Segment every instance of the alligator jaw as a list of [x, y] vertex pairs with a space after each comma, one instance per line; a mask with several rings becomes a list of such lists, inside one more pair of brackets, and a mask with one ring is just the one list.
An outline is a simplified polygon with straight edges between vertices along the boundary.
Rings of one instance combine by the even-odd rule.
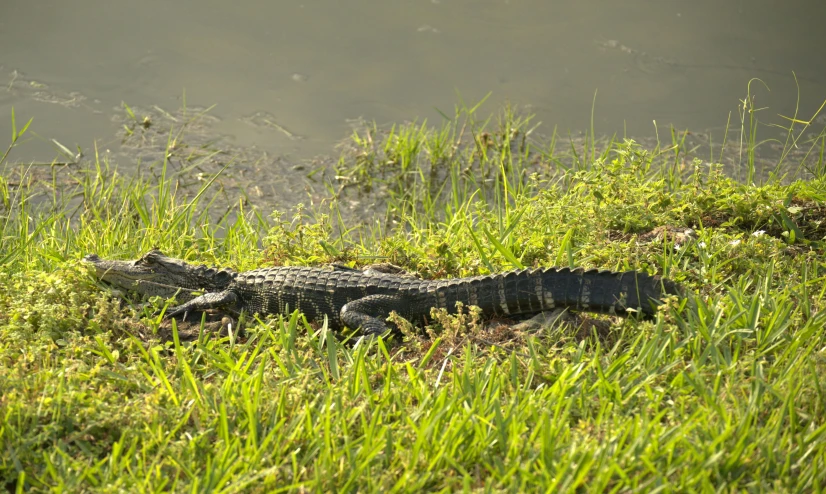
[[235, 272], [228, 269], [215, 269], [200, 265], [191, 265], [182, 260], [168, 257], [156, 248], [135, 260], [122, 261], [102, 259], [95, 254], [86, 255], [83, 260], [95, 267], [97, 275], [101, 280], [122, 289], [129, 290], [148, 296], [160, 296], [166, 298], [176, 297], [180, 301], [187, 301], [196, 296], [193, 292], [221, 292], [234, 280]]
[[[107, 260], [101, 259], [97, 254], [89, 254], [83, 258], [83, 262], [93, 265], [99, 279], [116, 287], [126, 290], [130, 290], [147, 295], [162, 295], [171, 291], [167, 289], [163, 289], [152, 283], [148, 283], [159, 276], [148, 267], [140, 265], [139, 261], [127, 261]], [[172, 295], [176, 290], [171, 290]]]

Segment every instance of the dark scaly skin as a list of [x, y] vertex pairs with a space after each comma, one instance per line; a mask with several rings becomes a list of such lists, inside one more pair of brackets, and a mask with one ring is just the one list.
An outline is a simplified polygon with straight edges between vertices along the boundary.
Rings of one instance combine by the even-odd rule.
[[669, 280], [633, 271], [621, 273], [607, 271], [546, 268], [515, 271], [492, 275], [453, 279], [425, 280], [373, 270], [361, 271], [347, 268], [271, 267], [242, 272], [188, 264], [154, 250], [135, 261], [104, 260], [93, 254], [83, 259], [95, 266], [98, 276], [110, 284], [146, 295], [174, 296], [185, 303], [169, 310], [170, 317], [208, 309], [219, 309], [256, 314], [288, 314], [298, 308], [310, 321], [322, 321], [326, 314], [331, 329], [358, 328], [365, 334], [381, 333], [389, 329], [386, 319], [393, 310], [413, 324], [420, 325], [429, 322], [431, 308], [441, 308], [455, 314], [457, 301], [466, 306], [479, 306], [486, 317], [507, 317], [528, 315], [558, 308], [621, 315], [637, 312], [649, 317], [655, 314], [658, 301], [670, 294], [681, 295], [681, 287]]

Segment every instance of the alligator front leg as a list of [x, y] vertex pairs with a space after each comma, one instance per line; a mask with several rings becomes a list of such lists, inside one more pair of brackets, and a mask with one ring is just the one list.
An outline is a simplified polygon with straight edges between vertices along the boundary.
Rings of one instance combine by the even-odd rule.
[[345, 304], [340, 310], [340, 319], [345, 325], [351, 328], [359, 328], [364, 335], [385, 333], [390, 328], [385, 321], [393, 310], [402, 315], [408, 312], [409, 303], [401, 297], [389, 295], [370, 295]]
[[167, 317], [174, 317], [182, 314], [185, 321], [187, 312], [198, 311], [203, 311], [209, 309], [225, 308], [236, 304], [238, 300], [237, 295], [231, 291], [223, 291], [221, 292], [204, 294], [176, 307], [170, 309], [167, 313]]

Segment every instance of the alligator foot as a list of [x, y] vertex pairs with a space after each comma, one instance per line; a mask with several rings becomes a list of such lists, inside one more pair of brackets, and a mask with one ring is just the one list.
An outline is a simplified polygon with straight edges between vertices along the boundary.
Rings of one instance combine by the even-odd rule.
[[186, 319], [182, 319], [181, 316], [173, 318], [165, 318], [162, 322], [158, 329], [158, 336], [165, 341], [171, 341], [173, 338], [172, 327], [172, 321], [174, 319], [180, 342], [196, 340], [201, 332], [217, 335], [221, 337], [227, 336], [231, 333], [238, 333], [239, 329], [237, 319], [230, 316], [220, 311], [194, 311], [188, 313]]
[[565, 308], [560, 308], [549, 311], [541, 312], [530, 318], [514, 325], [512, 328], [514, 331], [534, 333], [560, 325], [572, 325], [576, 323], [575, 317]]

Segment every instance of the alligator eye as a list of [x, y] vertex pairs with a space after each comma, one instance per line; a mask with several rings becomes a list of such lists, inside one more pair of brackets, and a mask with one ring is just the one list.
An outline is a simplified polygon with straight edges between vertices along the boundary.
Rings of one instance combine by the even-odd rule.
[[150, 260], [156, 260], [154, 259], [165, 257], [165, 256], [162, 251], [156, 248], [153, 249], [147, 253], [145, 257]]
[[161, 252], [157, 250], [152, 250], [147, 253], [135, 261], [134, 265], [144, 265], [151, 264], [156, 262], [156, 258]]

